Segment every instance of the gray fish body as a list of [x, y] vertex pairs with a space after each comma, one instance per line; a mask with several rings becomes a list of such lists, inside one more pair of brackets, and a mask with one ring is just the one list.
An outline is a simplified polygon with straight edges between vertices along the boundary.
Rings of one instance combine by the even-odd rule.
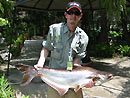
[[25, 65], [16, 65], [16, 67], [20, 70], [24, 72], [24, 78], [22, 86], [29, 84], [34, 77], [39, 76], [40, 76], [43, 81], [47, 84], [53, 88], [58, 91], [58, 93], [62, 96], [67, 92], [69, 88], [74, 88], [75, 93], [76, 92], [81, 88], [82, 88], [86, 85], [91, 81], [95, 81], [93, 82], [98, 83], [102, 84], [102, 83], [107, 81], [113, 78], [113, 75], [109, 73], [101, 71], [99, 71], [89, 67], [77, 67], [75, 68], [71, 71], [56, 69], [45, 68], [41, 68], [38, 70], [37, 71], [34, 67]]

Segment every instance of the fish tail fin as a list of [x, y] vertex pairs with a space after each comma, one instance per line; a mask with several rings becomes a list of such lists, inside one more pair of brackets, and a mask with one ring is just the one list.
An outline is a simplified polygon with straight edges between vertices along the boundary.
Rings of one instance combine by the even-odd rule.
[[36, 69], [32, 66], [24, 65], [20, 64], [16, 64], [18, 65], [15, 65], [17, 69], [21, 71], [24, 75], [23, 76], [23, 81], [21, 85], [22, 86], [24, 86], [30, 83], [32, 79], [36, 76], [37, 72], [37, 70], [34, 70]]

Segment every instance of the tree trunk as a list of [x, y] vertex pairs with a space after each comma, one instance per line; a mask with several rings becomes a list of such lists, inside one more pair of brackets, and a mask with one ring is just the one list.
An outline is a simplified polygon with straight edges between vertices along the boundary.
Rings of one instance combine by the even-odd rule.
[[130, 35], [127, 29], [127, 17], [122, 11], [121, 13], [121, 18], [123, 31], [123, 36], [126, 42], [125, 44], [126, 44], [130, 45]]
[[101, 26], [101, 33], [99, 35], [98, 39], [98, 43], [108, 43], [108, 34], [109, 30], [107, 24], [108, 23], [107, 20], [106, 12], [105, 11], [101, 11], [101, 16], [100, 20]]

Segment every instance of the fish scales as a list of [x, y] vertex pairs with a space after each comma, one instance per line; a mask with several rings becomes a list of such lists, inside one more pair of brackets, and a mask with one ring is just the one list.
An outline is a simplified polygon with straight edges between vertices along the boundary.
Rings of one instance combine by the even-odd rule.
[[71, 71], [70, 71], [59, 69], [43, 68], [39, 68], [41, 69], [37, 70], [32, 66], [17, 64], [19, 65], [16, 65], [17, 68], [24, 73], [23, 82], [21, 85], [24, 86], [30, 83], [33, 78], [37, 76], [40, 76], [43, 81], [50, 86], [56, 90], [59, 94], [59, 95], [63, 96], [68, 90], [69, 88], [73, 88], [76, 93], [80, 88], [86, 87], [84, 86], [87, 85], [90, 81], [94, 81], [93, 82], [102, 84], [102, 83], [112, 79], [113, 78], [113, 74], [106, 72], [101, 71], [88, 67], [76, 67]]

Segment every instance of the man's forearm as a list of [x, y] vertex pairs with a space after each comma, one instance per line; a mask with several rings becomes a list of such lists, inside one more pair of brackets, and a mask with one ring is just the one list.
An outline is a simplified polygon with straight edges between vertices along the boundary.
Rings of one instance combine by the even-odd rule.
[[38, 65], [42, 67], [43, 67], [43, 66], [45, 62], [46, 57], [47, 59], [48, 53], [49, 53], [47, 49], [43, 48], [42, 49], [40, 55], [40, 57], [37, 64]]

